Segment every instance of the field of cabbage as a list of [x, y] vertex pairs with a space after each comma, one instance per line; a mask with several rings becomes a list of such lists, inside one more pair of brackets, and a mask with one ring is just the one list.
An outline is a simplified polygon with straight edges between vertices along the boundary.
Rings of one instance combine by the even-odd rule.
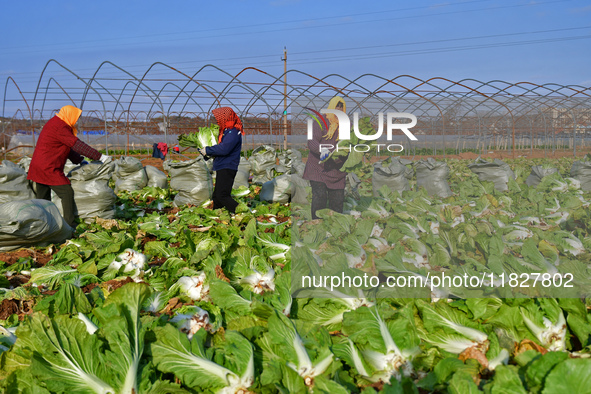
[[[324, 246], [339, 248], [354, 258], [363, 255], [360, 265], [396, 255], [398, 272], [429, 265], [453, 272], [532, 272], [572, 273], [582, 295], [589, 293], [585, 283], [591, 276], [591, 192], [582, 191], [579, 182], [568, 178], [574, 159], [506, 159], [516, 176], [505, 192], [496, 191], [491, 182], [481, 182], [468, 168], [469, 161], [449, 160], [451, 198], [432, 198], [423, 189], [371, 197], [371, 164], [355, 170], [362, 183], [347, 194], [346, 208], [372, 224], [364, 243], [351, 244], [346, 237], [356, 231], [343, 215], [326, 215], [325, 219], [309, 221], [309, 214], [287, 204], [260, 202], [258, 185], [235, 191], [240, 204], [235, 215], [203, 206], [172, 207], [174, 191], [152, 188], [117, 194], [117, 218], [79, 225], [75, 237], [64, 244], [32, 249], [34, 253], [9, 263], [0, 260], [0, 385], [6, 393], [365, 393], [591, 393], [591, 299], [539, 297], [540, 293], [530, 288], [497, 296], [479, 292], [469, 299], [449, 293], [427, 294], [422, 298], [340, 297], [326, 290], [325, 298], [292, 298], [292, 227], [297, 220], [298, 237], [315, 236], [329, 230], [343, 242]], [[533, 164], [557, 167], [560, 173], [548, 176], [535, 188], [524, 184]]]

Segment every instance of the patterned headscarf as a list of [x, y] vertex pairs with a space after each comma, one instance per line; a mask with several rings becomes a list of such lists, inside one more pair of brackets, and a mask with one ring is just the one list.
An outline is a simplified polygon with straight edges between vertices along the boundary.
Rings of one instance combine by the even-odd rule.
[[[337, 116], [333, 114], [327, 114], [327, 118], [329, 121], [330, 125], [326, 135], [324, 135], [328, 140], [332, 139], [335, 132], [338, 128], [339, 124]], [[346, 104], [343, 98], [339, 96], [335, 96], [330, 100], [328, 105], [328, 109], [336, 109], [338, 103], [341, 103], [343, 107], [342, 111], [346, 113]]]
[[82, 110], [76, 107], [70, 105], [66, 105], [60, 109], [60, 111], [55, 115], [66, 123], [66, 124], [72, 128], [74, 136], [77, 136], [78, 129], [74, 126], [78, 120], [82, 113]]
[[233, 110], [229, 107], [222, 107], [213, 110], [212, 112], [218, 124], [219, 128], [219, 132], [218, 143], [220, 143], [222, 139], [224, 130], [234, 128], [238, 129], [243, 136], [244, 134], [243, 125], [241, 121]]

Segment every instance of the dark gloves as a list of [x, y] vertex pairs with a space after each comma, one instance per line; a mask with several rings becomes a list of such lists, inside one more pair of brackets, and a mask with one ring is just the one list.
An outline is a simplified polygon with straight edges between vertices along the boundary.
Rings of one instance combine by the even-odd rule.
[[206, 161], [210, 159], [209, 155], [208, 157], [206, 153], [206, 148], [200, 149], [202, 148], [197, 148], [197, 150], [203, 157], [205, 161], [206, 159]]

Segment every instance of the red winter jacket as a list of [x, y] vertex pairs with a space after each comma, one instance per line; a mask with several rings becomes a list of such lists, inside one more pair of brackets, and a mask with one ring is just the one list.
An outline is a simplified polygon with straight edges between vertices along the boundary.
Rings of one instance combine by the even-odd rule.
[[74, 135], [71, 127], [55, 115], [44, 126], [39, 136], [30, 165], [27, 179], [39, 183], [47, 185], [61, 185], [70, 184], [69, 180], [64, 173], [64, 167], [68, 157], [73, 163], [78, 164], [83, 160], [79, 153], [94, 160], [99, 160], [102, 154], [81, 141]]

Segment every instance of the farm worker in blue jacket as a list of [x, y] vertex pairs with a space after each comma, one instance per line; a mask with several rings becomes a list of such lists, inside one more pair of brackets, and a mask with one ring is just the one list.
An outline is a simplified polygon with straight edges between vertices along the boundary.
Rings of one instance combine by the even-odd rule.
[[209, 146], [199, 150], [199, 153], [206, 157], [210, 156], [214, 158], [213, 171], [216, 171], [216, 181], [212, 197], [213, 201], [213, 209], [224, 208], [234, 214], [238, 204], [231, 196], [232, 188], [240, 161], [241, 148], [242, 144], [242, 136], [244, 133], [242, 122], [231, 108], [227, 107], [222, 107], [213, 110], [212, 112], [219, 127], [218, 145], [213, 146]]

